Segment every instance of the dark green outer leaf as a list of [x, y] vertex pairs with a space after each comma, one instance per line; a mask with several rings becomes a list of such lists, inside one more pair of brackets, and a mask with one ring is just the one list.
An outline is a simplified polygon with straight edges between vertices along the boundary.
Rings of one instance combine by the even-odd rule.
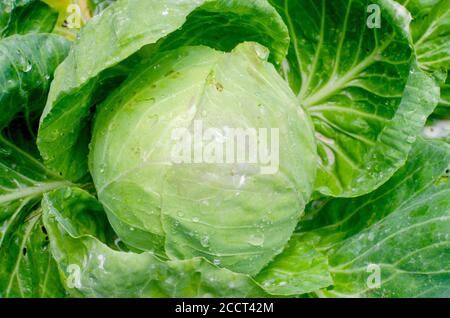
[[44, 33], [52, 31], [58, 18], [58, 13], [50, 8], [50, 7], [41, 1], [33, 0], [0, 0], [0, 38], [9, 36], [15, 34], [37, 33], [40, 32]]
[[48, 250], [48, 238], [43, 227], [41, 216], [41, 211], [38, 207], [43, 193], [67, 184], [51, 173], [36, 159], [27, 154], [2, 138], [0, 138], [0, 297], [60, 297], [66, 295], [59, 281], [59, 276], [54, 262]]
[[28, 118], [34, 115], [34, 117], [39, 116], [44, 106], [54, 71], [59, 64], [66, 56], [68, 52], [69, 46], [68, 42], [63, 38], [58, 36], [47, 34], [30, 34], [26, 35], [16, 35], [0, 40], [0, 130], [7, 126], [14, 117], [20, 112], [24, 112]]
[[[412, 0], [404, 1], [398, 1], [404, 4], [408, 10], [412, 13], [414, 19], [411, 24], [410, 28], [412, 36], [412, 41], [416, 52], [419, 65], [422, 69], [429, 70], [450, 70], [450, 2], [446, 0]], [[447, 78], [447, 83], [441, 87], [441, 97], [438, 108], [433, 113], [439, 117], [450, 118], [450, 97], [449, 78]]]
[[0, 298], [13, 297], [19, 297], [23, 298], [34, 297], [64, 297], [66, 293], [60, 281], [58, 269], [49, 251], [49, 239], [42, 222], [40, 209], [32, 210], [33, 204], [29, 204], [21, 209], [9, 219], [0, 224]]
[[[88, 134], [87, 125], [90, 107], [117, 87], [117, 68], [113, 67], [125, 60], [145, 46], [134, 58], [147, 57], [156, 49], [155, 43], [170, 47], [199, 43], [216, 43], [231, 51], [237, 43], [247, 40], [256, 40], [271, 49], [273, 61], [280, 62], [284, 57], [288, 44], [288, 34], [284, 24], [274, 9], [265, 1], [221, 0], [187, 0], [162, 2], [158, 0], [131, 0], [129, 1], [118, 1], [103, 11], [102, 15], [93, 18], [81, 32], [79, 41], [75, 43], [68, 57], [57, 70], [45, 111], [42, 117], [38, 141], [38, 146], [46, 163], [69, 179], [76, 180], [84, 176], [87, 172]], [[205, 17], [213, 16], [218, 25], [226, 25], [230, 32], [220, 32], [220, 38], [214, 38], [202, 27]], [[129, 68], [120, 73], [122, 78], [129, 73]], [[200, 38], [192, 35], [202, 29]], [[165, 44], [162, 39], [174, 33]], [[112, 79], [112, 83], [104, 84], [107, 78]]]
[[436, 107], [439, 96], [439, 89], [437, 81], [421, 71], [415, 64], [410, 45], [409, 25], [411, 17], [407, 10], [394, 1], [387, 0], [375, 1], [382, 7], [381, 28], [369, 28], [367, 22], [369, 18], [368, 7], [373, 1], [359, 0], [319, 0], [271, 0], [289, 27], [292, 43], [283, 71], [303, 105], [310, 111], [317, 133], [320, 169], [315, 189], [322, 194], [339, 197], [352, 197], [369, 193], [388, 180], [397, 169], [403, 165], [415, 139], [421, 132], [427, 118]]
[[438, 106], [435, 111], [435, 114], [443, 118], [450, 119], [450, 75], [449, 77], [447, 73], [447, 78], [446, 83], [441, 86], [441, 91], [440, 100]]
[[4, 221], [25, 207], [39, 199], [44, 192], [52, 190], [67, 184], [57, 176], [47, 169], [37, 160], [2, 138], [0, 138], [0, 221]]
[[446, 69], [450, 69], [450, 2], [445, 0], [412, 0], [404, 1], [398, 1], [404, 4], [411, 13], [413, 17], [411, 25], [411, 33], [417, 56], [420, 67], [427, 70], [434, 70], [442, 68]]
[[[334, 284], [324, 295], [347, 297], [450, 297], [450, 267], [450, 184], [448, 180], [448, 170], [450, 166], [450, 148], [446, 143], [419, 140], [415, 145], [408, 161], [387, 183], [371, 194], [355, 199], [329, 199], [310, 212], [305, 220], [299, 224], [299, 230], [305, 241], [314, 242], [317, 249], [328, 252]], [[381, 283], [380, 288], [371, 288], [367, 283], [372, 273], [370, 269], [371, 263], [380, 267]]]

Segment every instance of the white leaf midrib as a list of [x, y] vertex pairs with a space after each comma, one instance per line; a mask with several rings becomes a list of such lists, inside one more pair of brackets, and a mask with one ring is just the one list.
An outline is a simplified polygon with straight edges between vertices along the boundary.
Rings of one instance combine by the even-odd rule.
[[9, 202], [28, 197], [39, 195], [49, 191], [54, 190], [58, 188], [71, 185], [66, 181], [56, 181], [58, 182], [38, 183], [34, 186], [25, 188], [20, 188], [7, 194], [0, 195], [0, 204], [8, 203]]

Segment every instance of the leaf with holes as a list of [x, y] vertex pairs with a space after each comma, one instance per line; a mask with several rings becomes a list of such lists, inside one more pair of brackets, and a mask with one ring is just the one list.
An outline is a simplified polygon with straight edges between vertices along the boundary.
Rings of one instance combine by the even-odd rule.
[[43, 193], [68, 184], [48, 170], [37, 160], [2, 138], [0, 142], [0, 297], [60, 297], [66, 295], [59, 281], [59, 276], [56, 266], [49, 252], [49, 245], [48, 236], [42, 222], [42, 212], [39, 206]]

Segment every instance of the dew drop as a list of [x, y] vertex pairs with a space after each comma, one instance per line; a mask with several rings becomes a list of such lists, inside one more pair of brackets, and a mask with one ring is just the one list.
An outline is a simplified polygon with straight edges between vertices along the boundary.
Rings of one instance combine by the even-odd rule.
[[254, 246], [263, 246], [264, 242], [264, 236], [262, 235], [258, 235], [252, 234], [249, 238], [247, 242], [251, 245]]
[[32, 65], [29, 63], [27, 63], [24, 69], [24, 72], [30, 72], [32, 69]]
[[264, 288], [265, 287], [269, 287], [269, 286], [273, 285], [274, 281], [274, 279], [267, 279], [269, 280], [265, 280], [263, 283]]
[[72, 193], [72, 188], [67, 188], [64, 194], [64, 199], [69, 199], [67, 198], [71, 197]]
[[99, 264], [99, 268], [103, 270], [104, 270], [105, 257], [104, 255], [100, 255], [98, 256]]
[[267, 60], [267, 59], [269, 55], [269, 50], [266, 48], [260, 45], [256, 45], [258, 46], [255, 46], [255, 51], [258, 57], [262, 60]]
[[413, 136], [409, 136], [407, 139], [407, 142], [410, 143], [414, 143], [416, 139], [417, 138]]
[[209, 238], [208, 236], [204, 236], [201, 240], [200, 242], [203, 247], [208, 247], [209, 245]]

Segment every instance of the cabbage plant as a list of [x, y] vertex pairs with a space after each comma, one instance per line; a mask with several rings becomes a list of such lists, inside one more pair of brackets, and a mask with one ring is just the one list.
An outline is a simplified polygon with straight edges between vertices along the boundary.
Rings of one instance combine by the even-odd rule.
[[[61, 1], [0, 1], [0, 130], [0, 297], [449, 297], [450, 188], [449, 184], [450, 150], [447, 138], [423, 133], [434, 120], [447, 121], [450, 13], [449, 1], [339, 0], [150, 0], [78, 1], [80, 12], [67, 12]], [[80, 28], [71, 29], [68, 14], [80, 14]]]

